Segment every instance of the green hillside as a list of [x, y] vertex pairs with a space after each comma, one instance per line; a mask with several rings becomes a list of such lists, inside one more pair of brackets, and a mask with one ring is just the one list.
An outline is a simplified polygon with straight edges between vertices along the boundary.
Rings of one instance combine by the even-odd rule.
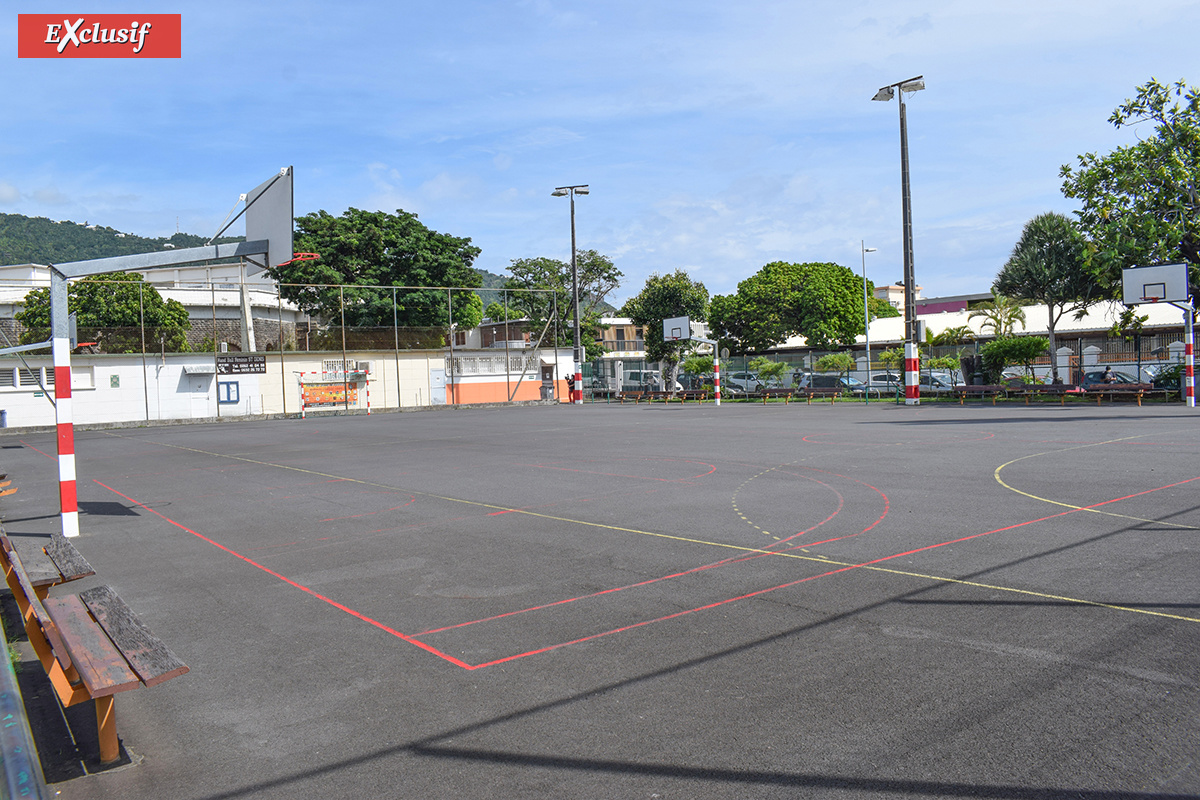
[[[31, 217], [15, 214], [0, 214], [0, 265], [33, 264], [52, 264], [161, 251], [170, 245], [176, 248], [200, 247], [206, 243], [206, 237], [183, 233], [177, 233], [169, 237], [148, 238], [93, 224], [51, 220], [44, 217]], [[509, 277], [479, 269], [482, 281], [481, 295], [485, 305], [503, 300], [500, 290]], [[241, 237], [217, 239], [218, 243], [241, 241]]]
[[[144, 253], [162, 250], [169, 244], [177, 248], [197, 247], [206, 244], [207, 238], [180, 232], [170, 237], [148, 238], [121, 232], [109, 227], [12, 214], [0, 214], [0, 265], [29, 264], [51, 264]], [[239, 238], [221, 238], [218, 243], [239, 241]]]

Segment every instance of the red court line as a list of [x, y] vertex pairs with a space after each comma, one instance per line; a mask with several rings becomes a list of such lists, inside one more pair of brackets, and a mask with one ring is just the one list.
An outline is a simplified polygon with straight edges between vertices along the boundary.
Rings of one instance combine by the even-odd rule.
[[[725, 565], [743, 563], [772, 554], [765, 552], [755, 552], [731, 557], [682, 571], [622, 586], [504, 613], [488, 617], [423, 631], [412, 635], [420, 637], [462, 628], [565, 605], [579, 601], [600, 597], [629, 589], [638, 588], [695, 574]], [[838, 508], [824, 520], [805, 530], [766, 546], [764, 550], [781, 545], [820, 527], [836, 517], [843, 509], [844, 499], [841, 493], [825, 482], [807, 476], [796, 475], [831, 489], [838, 498]], [[844, 478], [869, 487], [879, 494], [884, 502], [884, 511], [877, 520], [861, 532], [827, 540], [815, 544], [822, 544], [859, 535], [873, 529], [887, 515], [888, 497], [876, 487], [859, 480], [816, 468], [807, 468], [815, 471]], [[815, 545], [812, 543], [803, 543], [786, 548], [781, 552], [786, 552]]]
[[[751, 598], [821, 578], [843, 573], [904, 557], [1073, 514], [1200, 480], [1199, 476], [1190, 479], [1085, 506], [971, 535], [843, 567], [712, 603], [590, 635], [565, 642], [549, 645], [480, 664], [470, 665], [431, 646], [314, 591], [169, 518], [98, 480], [94, 482], [177, 527], [300, 590], [381, 630], [466, 670], [473, 670], [501, 664], [544, 653], [574, 644], [578, 644]], [[694, 570], [710, 569], [711, 565]]]
[[244, 556], [228, 547], [185, 526], [121, 492], [97, 480], [93, 479], [97, 484], [179, 528], [231, 555], [296, 588], [360, 620], [380, 629], [462, 668], [470, 670], [474, 667], [429, 645], [411, 637], [317, 592], [275, 571]]

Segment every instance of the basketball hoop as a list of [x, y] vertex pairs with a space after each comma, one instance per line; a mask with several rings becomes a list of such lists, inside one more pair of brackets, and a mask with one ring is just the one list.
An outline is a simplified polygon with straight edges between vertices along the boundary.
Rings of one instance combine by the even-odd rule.
[[1162, 298], [1159, 296], [1142, 296], [1141, 299], [1143, 303], [1156, 303]]
[[299, 252], [293, 254], [293, 258], [287, 261], [282, 262], [276, 266], [281, 267], [294, 263], [313, 260], [321, 258], [318, 253]]

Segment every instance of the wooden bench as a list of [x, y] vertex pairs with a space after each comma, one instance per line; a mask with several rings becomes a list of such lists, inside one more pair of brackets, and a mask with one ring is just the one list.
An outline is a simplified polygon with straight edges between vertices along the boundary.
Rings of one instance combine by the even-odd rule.
[[688, 400], [696, 400], [699, 404], [707, 400], [708, 393], [707, 390], [683, 390], [676, 393], [676, 397], [680, 399], [681, 403], [684, 403]]
[[99, 736], [100, 762], [107, 765], [120, 759], [120, 749], [115, 722], [114, 695], [141, 686], [153, 686], [188, 672], [189, 668], [155, 637], [109, 586], [99, 586], [77, 594], [49, 597], [51, 588], [95, 573], [70, 542], [60, 535], [53, 535], [42, 548], [30, 549], [22, 556], [7, 535], [0, 535], [0, 565], [21, 613], [28, 637], [64, 708], [89, 700], [94, 701]]
[[1096, 384], [1086, 387], [1085, 392], [1089, 395], [1095, 395], [1099, 406], [1103, 397], [1107, 396], [1111, 403], [1119, 398], [1125, 398], [1136, 399], [1138, 406], [1142, 406], [1142, 400], [1145, 393], [1153, 390], [1153, 386], [1149, 384]]
[[1030, 404], [1031, 399], [1042, 397], [1057, 397], [1060, 401], [1060, 405], [1064, 405], [1068, 396], [1083, 395], [1082, 387], [1070, 384], [1030, 384], [1022, 387], [1015, 387], [1009, 390], [1009, 396], [1015, 396], [1024, 397], [1026, 405]]
[[616, 394], [622, 405], [628, 399], [633, 401], [636, 405], [640, 401], [645, 393], [641, 391], [623, 391]]
[[830, 398], [831, 403], [835, 403], [837, 398], [843, 393], [843, 389], [836, 387], [807, 387], [796, 390], [806, 398], [809, 405], [814, 398]]
[[798, 391], [794, 388], [777, 387], [765, 388], [757, 393], [762, 398], [764, 405], [769, 401], [767, 400], [783, 397], [786, 405], [790, 403], [790, 398]]
[[1008, 388], [1002, 385], [962, 385], [954, 387], [952, 395], [957, 397], [960, 401], [961, 406], [967, 397], [978, 397], [985, 400], [990, 395], [994, 406], [998, 398], [1008, 396]]

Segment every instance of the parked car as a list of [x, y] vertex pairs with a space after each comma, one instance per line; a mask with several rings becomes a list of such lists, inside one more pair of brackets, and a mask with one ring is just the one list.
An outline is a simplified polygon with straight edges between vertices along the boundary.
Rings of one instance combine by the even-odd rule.
[[1104, 370], [1092, 370], [1084, 373], [1081, 385], [1087, 387], [1095, 385], [1116, 384], [1134, 384], [1139, 382], [1136, 378], [1128, 373], [1122, 371], [1112, 370], [1108, 372], [1112, 379], [1106, 379]]
[[758, 374], [753, 372], [735, 372], [727, 375], [722, 375], [722, 386], [723, 390], [730, 389], [735, 390], [741, 393], [752, 392], [760, 390], [764, 384], [759, 378]]
[[1152, 384], [1157, 389], [1162, 389], [1181, 390], [1181, 384], [1184, 371], [1184, 365], [1180, 364], [1172, 364], [1174, 365], [1164, 366], [1159, 368], [1155, 371]]
[[[844, 377], [838, 375], [802, 373], [796, 385], [801, 388], [836, 388], [846, 392], [861, 395], [866, 388], [866, 384], [856, 378], [848, 376]], [[871, 391], [874, 393], [874, 386]]]
[[[660, 372], [651, 370], [631, 370], [623, 373], [622, 391], [666, 391], [666, 386], [664, 380]], [[675, 391], [682, 391], [682, 385], [676, 380], [674, 386]]]

